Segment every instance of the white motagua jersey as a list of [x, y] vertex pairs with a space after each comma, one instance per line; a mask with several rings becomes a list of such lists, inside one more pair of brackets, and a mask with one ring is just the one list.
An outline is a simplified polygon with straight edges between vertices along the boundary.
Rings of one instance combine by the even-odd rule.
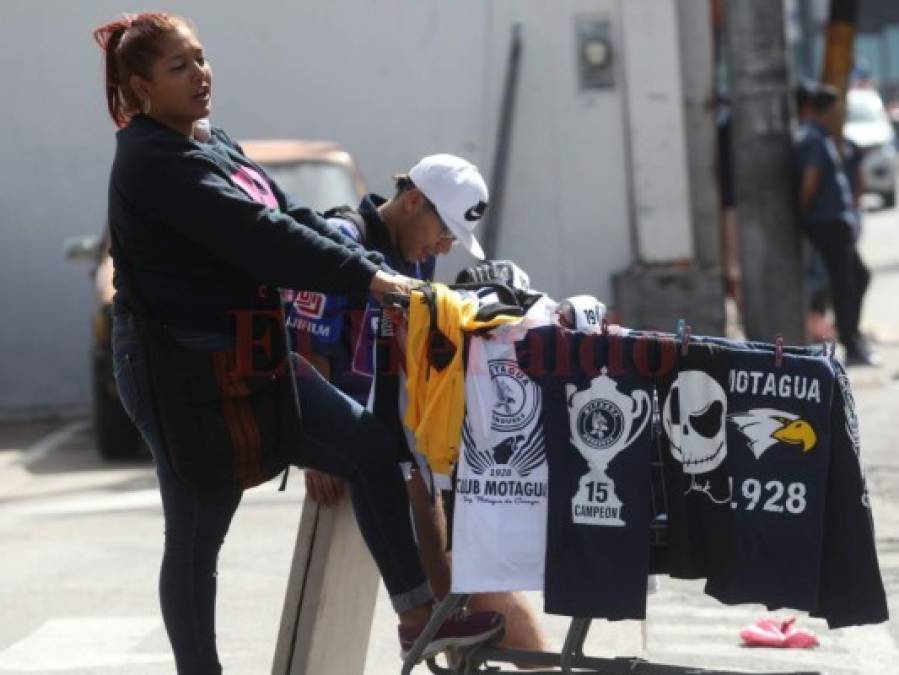
[[[541, 397], [539, 388], [518, 365], [514, 342], [527, 332], [524, 324], [496, 328], [492, 339], [473, 337], [470, 342], [466, 380], [466, 412], [457, 478], [453, 524], [452, 592], [462, 593], [543, 589], [546, 543], [547, 485], [548, 474], [545, 443], [541, 423]], [[547, 316], [539, 310], [528, 316]]]

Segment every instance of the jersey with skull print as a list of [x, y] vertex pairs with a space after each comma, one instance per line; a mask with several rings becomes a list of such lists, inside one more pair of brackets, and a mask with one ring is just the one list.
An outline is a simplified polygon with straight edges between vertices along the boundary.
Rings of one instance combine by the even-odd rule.
[[[769, 606], [813, 610], [817, 603], [829, 445], [829, 415], [833, 377], [827, 358], [792, 354], [785, 355], [779, 367], [770, 351], [733, 348], [725, 344], [691, 344], [687, 357], [680, 361], [678, 376], [664, 404], [664, 428], [670, 440], [672, 457], [681, 463], [684, 477], [683, 513], [672, 513], [672, 561], [693, 563], [692, 572], [708, 578], [705, 592], [728, 604], [755, 602]], [[697, 461], [709, 471], [696, 471]], [[687, 543], [687, 552], [675, 545]]]
[[717, 357], [718, 350], [691, 344], [685, 355], [678, 350], [676, 376], [659, 384], [664, 471], [668, 510], [668, 573], [674, 577], [692, 579], [729, 575], [735, 562], [734, 514], [730, 507], [732, 489], [729, 474], [726, 419], [727, 413], [727, 361]]

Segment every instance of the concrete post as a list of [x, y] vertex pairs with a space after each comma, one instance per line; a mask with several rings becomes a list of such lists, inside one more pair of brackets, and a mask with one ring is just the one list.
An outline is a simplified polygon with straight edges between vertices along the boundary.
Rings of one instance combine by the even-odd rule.
[[732, 0], [727, 3], [726, 29], [732, 103], [733, 152], [743, 280], [745, 332], [750, 339], [772, 341], [781, 332], [788, 343], [804, 343], [803, 276], [799, 229], [797, 224], [791, 124], [791, 95], [788, 72], [782, 0]]
[[681, 71], [677, 24], [678, 16], [674, 0], [627, 0], [621, 3], [624, 56], [625, 60], [627, 121], [630, 145], [638, 261], [653, 264], [694, 258], [693, 239], [690, 223], [690, 204]]
[[343, 675], [363, 672], [379, 584], [378, 572], [359, 532], [349, 498], [345, 497], [336, 507], [325, 509], [307, 500], [303, 507], [271, 675]]
[[720, 231], [714, 169], [716, 142], [711, 102], [713, 51], [708, 1], [702, 0], [620, 0], [625, 66], [625, 117], [627, 121], [633, 238], [637, 261], [627, 269], [612, 276], [619, 321], [630, 327], [674, 332], [679, 318], [685, 318], [696, 334], [721, 335], [724, 329], [724, 303], [720, 267]]
[[710, 3], [706, 0], [687, 0], [677, 3], [678, 26], [681, 69], [683, 88], [684, 116], [691, 217], [696, 261], [701, 268], [720, 271], [721, 257], [721, 230], [716, 168], [717, 158], [714, 82], [714, 44]]

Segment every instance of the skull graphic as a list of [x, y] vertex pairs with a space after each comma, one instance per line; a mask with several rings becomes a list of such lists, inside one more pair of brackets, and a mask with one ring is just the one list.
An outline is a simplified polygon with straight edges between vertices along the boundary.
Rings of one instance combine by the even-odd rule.
[[709, 473], [719, 467], [726, 457], [726, 394], [719, 383], [702, 371], [689, 370], [680, 372], [664, 404], [663, 417], [664, 428], [670, 440], [672, 456], [682, 463], [685, 474], [695, 475]]

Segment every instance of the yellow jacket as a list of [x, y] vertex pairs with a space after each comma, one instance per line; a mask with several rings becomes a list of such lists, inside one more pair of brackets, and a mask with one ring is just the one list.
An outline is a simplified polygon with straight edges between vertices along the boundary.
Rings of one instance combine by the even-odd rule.
[[448, 475], [458, 457], [465, 402], [464, 373], [464, 332], [520, 321], [522, 317], [499, 315], [487, 321], [480, 321], [475, 318], [478, 308], [477, 300], [473, 298], [464, 299], [444, 285], [435, 283], [431, 285], [436, 294], [437, 327], [448, 338], [455, 350], [447, 366], [441, 370], [432, 366], [428, 359], [430, 308], [423, 292], [415, 290], [411, 293], [407, 335], [406, 361], [408, 405], [404, 420], [405, 425], [415, 434], [417, 450], [425, 456], [432, 470], [439, 474]]

